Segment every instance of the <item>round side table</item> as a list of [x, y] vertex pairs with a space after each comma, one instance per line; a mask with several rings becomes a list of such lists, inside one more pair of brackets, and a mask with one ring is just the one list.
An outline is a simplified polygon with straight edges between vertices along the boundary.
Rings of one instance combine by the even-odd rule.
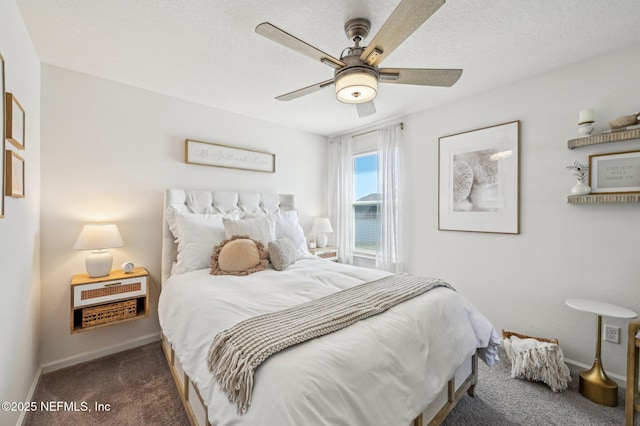
[[598, 301], [585, 299], [566, 299], [565, 303], [571, 308], [597, 315], [597, 325], [596, 348], [595, 359], [592, 367], [588, 371], [584, 371], [579, 374], [579, 392], [584, 396], [594, 402], [608, 406], [617, 406], [618, 402], [618, 398], [617, 383], [607, 376], [602, 366], [601, 357], [602, 327], [602, 316], [628, 319], [632, 319], [638, 317], [636, 313], [628, 309], [618, 306]]

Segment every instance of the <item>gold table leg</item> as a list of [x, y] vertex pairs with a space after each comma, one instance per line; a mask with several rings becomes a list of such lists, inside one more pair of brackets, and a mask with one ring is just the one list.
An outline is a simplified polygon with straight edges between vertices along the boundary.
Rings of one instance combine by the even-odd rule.
[[579, 373], [579, 393], [594, 402], [603, 405], [614, 407], [618, 405], [618, 384], [607, 376], [602, 366], [601, 357], [602, 315], [597, 315], [597, 322], [596, 353], [594, 363], [590, 370]]

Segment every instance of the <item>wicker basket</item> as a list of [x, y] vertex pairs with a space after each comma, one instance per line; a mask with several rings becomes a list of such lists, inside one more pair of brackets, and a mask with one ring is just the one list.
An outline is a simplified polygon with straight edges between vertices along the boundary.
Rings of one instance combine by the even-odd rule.
[[135, 299], [93, 307], [86, 308], [82, 310], [82, 327], [84, 328], [113, 322], [135, 317], [137, 314], [137, 300]]
[[559, 344], [559, 341], [556, 339], [550, 339], [538, 337], [529, 336], [521, 334], [515, 332], [505, 331], [503, 328], [502, 333], [502, 335], [503, 339], [507, 339], [512, 336], [515, 336], [521, 339], [534, 339], [543, 342], [555, 344]]

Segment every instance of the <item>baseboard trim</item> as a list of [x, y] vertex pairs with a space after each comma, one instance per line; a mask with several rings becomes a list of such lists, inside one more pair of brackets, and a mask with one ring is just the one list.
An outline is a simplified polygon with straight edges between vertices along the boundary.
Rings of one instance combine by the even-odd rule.
[[[565, 358], [564, 360], [567, 365], [572, 372], [578, 373], [587, 370], [589, 370], [592, 366], [573, 360]], [[626, 377], [614, 373], [606, 372], [607, 376], [616, 381], [621, 388], [626, 388]]]
[[[32, 401], [37, 385], [42, 374], [42, 367], [39, 367], [36, 372], [33, 379], [32, 384], [29, 390], [25, 401]], [[28, 411], [22, 410], [15, 426], [19, 426], [23, 424], [26, 415]]]
[[58, 360], [41, 365], [41, 374], [44, 374], [77, 364], [84, 362], [89, 361], [105, 356], [120, 352], [157, 341], [161, 338], [160, 333], [157, 332], [152, 334], [147, 335], [113, 346], [95, 351], [87, 352]]

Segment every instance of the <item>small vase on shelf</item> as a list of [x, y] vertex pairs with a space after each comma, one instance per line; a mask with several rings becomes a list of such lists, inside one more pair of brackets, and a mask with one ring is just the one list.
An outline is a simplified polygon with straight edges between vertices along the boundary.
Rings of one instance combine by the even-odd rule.
[[590, 186], [585, 184], [581, 179], [578, 179], [576, 183], [571, 189], [571, 194], [574, 195], [585, 195], [590, 194], [591, 190]]

